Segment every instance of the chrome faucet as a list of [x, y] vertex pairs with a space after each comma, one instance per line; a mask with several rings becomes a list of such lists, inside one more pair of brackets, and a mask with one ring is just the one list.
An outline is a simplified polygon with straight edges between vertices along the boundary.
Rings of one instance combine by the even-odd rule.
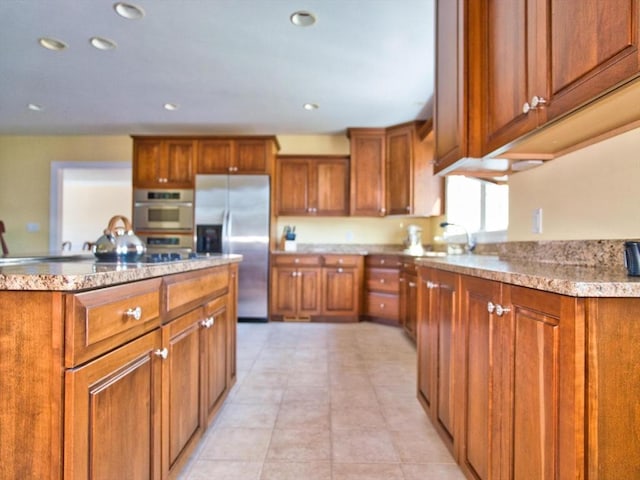
[[466, 244], [464, 245], [464, 249], [465, 253], [470, 253], [475, 249], [476, 245], [472, 237], [466, 228], [458, 224], [447, 222], [443, 222], [439, 224], [441, 228], [445, 228], [450, 226], [454, 227], [458, 227], [459, 229], [463, 230], [466, 236]]

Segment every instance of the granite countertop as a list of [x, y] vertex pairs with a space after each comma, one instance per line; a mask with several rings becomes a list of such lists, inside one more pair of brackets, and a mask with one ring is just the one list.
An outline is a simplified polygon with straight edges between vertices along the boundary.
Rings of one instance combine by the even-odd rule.
[[640, 297], [640, 277], [628, 276], [623, 270], [561, 264], [543, 263], [529, 260], [520, 261], [501, 259], [497, 256], [487, 255], [452, 255], [444, 258], [417, 258], [416, 263], [420, 265], [463, 274], [575, 297]]
[[43, 291], [76, 291], [107, 286], [161, 276], [239, 262], [243, 259], [241, 255], [224, 255], [220, 254], [183, 260], [160, 263], [120, 263], [98, 262], [93, 255], [75, 256], [67, 258], [37, 260], [21, 263], [0, 262], [0, 290]]

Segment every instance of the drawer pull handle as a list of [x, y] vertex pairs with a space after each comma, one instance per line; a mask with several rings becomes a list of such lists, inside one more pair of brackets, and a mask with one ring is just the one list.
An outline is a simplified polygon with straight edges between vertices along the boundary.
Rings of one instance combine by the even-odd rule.
[[489, 301], [487, 305], [487, 310], [489, 314], [493, 313], [496, 309], [496, 305]]
[[379, 306], [380, 309], [384, 309], [385, 305], [384, 303], [381, 303]]
[[142, 308], [138, 306], [137, 307], [128, 309], [125, 313], [125, 317], [126, 316], [135, 320], [140, 320], [142, 316]]
[[429, 289], [433, 289], [438, 288], [438, 284], [431, 281], [426, 281], [426, 287]]
[[385, 279], [380, 279], [380, 283], [383, 284], [385, 283]]
[[498, 305], [495, 306], [496, 315], [501, 317], [502, 316], [505, 314], [510, 312], [511, 310], [511, 308], [507, 307], [503, 307], [503, 306], [498, 304]]
[[338, 268], [337, 271], [338, 273], [342, 273], [344, 271], [343, 268]]
[[411, 280], [408, 284], [410, 288], [412, 288], [416, 287], [416, 283], [415, 282], [411, 282]]
[[380, 262], [381, 265], [385, 264], [385, 260], [383, 259], [381, 259]]
[[164, 360], [167, 359], [169, 353], [167, 348], [162, 348], [164, 349], [158, 349], [154, 351], [154, 353], [156, 356], [160, 357]]

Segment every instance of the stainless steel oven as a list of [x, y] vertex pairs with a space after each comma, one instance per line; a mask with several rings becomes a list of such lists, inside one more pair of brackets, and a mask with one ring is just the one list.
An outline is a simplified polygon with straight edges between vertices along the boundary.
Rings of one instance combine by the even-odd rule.
[[191, 234], [183, 233], [136, 233], [137, 235], [146, 246], [148, 254], [159, 253], [174, 253], [187, 254], [193, 252], [193, 237]]
[[134, 189], [133, 226], [136, 233], [140, 231], [177, 230], [193, 230], [194, 206], [194, 191], [190, 189], [165, 190], [161, 189]]

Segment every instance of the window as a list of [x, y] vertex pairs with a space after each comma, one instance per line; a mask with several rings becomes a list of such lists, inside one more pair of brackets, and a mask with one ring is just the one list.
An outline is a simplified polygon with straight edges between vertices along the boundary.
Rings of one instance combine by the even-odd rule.
[[461, 176], [448, 176], [446, 182], [446, 216], [448, 222], [464, 226], [471, 233], [475, 233], [476, 240], [489, 242], [506, 240], [506, 232], [508, 225], [508, 185], [501, 185], [473, 178]]

